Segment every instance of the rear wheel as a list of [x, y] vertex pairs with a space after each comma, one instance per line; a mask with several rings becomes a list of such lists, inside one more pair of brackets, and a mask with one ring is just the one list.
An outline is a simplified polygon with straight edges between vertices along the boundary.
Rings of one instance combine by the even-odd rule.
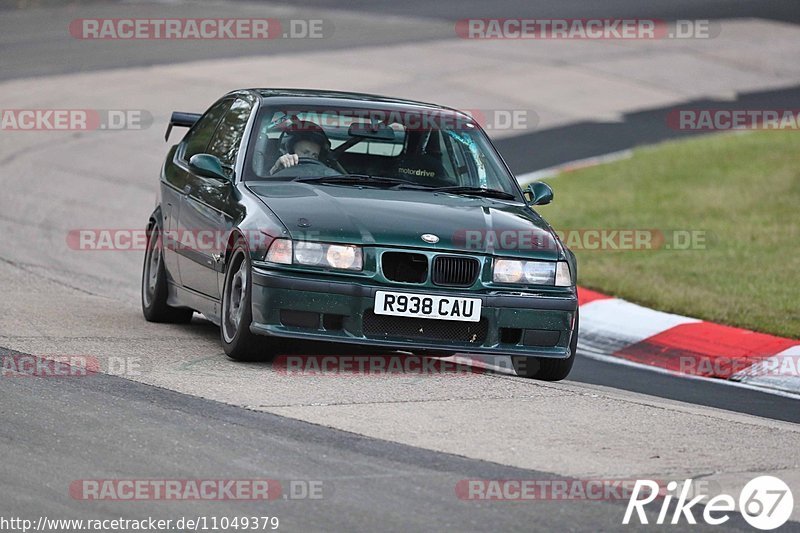
[[143, 315], [147, 321], [163, 323], [187, 323], [191, 321], [193, 313], [192, 309], [170, 307], [167, 303], [168, 290], [165, 267], [163, 260], [163, 242], [160, 228], [155, 221], [149, 227], [146, 251], [144, 260], [142, 278], [141, 296]]
[[578, 337], [579, 325], [578, 311], [576, 310], [575, 322], [569, 347], [571, 352], [569, 357], [562, 359], [531, 357], [512, 357], [512, 361], [515, 371], [518, 376], [546, 381], [559, 381], [565, 379], [569, 374], [574, 363]]
[[252, 295], [250, 258], [245, 243], [242, 239], [238, 239], [234, 245], [227, 265], [223, 287], [221, 318], [221, 339], [226, 354], [233, 359], [243, 361], [270, 361], [274, 355], [269, 346], [269, 339], [255, 335], [249, 330], [252, 320], [251, 293]]

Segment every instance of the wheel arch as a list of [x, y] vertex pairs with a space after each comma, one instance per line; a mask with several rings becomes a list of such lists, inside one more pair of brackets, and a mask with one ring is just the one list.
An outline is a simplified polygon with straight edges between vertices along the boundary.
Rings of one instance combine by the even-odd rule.
[[[228, 267], [230, 257], [233, 251], [234, 245], [238, 239], [242, 239], [247, 244], [247, 239], [245, 238], [243, 233], [239, 227], [235, 227], [230, 233], [227, 240], [226, 245], [224, 257], [224, 270], [227, 270], [227, 265]], [[248, 250], [249, 252], [249, 245]]]
[[157, 223], [163, 230], [163, 218], [161, 210], [161, 206], [159, 204], [150, 215], [148, 219], [147, 228], [148, 231], [152, 230], [153, 226]]

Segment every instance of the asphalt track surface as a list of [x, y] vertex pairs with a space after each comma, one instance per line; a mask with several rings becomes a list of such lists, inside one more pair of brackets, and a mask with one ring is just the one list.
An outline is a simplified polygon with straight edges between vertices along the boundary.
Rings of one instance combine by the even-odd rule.
[[[452, 497], [458, 481], [477, 479], [531, 479], [560, 482], [565, 477], [434, 452], [352, 434], [265, 413], [258, 413], [135, 383], [113, 376], [98, 374], [81, 380], [79, 388], [59, 379], [14, 380], [0, 389], [5, 417], [0, 436], [15, 443], [15, 459], [4, 474], [3, 510], [13, 509], [15, 515], [70, 519], [156, 516], [176, 520], [181, 517], [278, 516], [281, 531], [505, 531], [533, 530], [596, 531], [618, 522], [627, 501], [616, 500], [577, 504], [573, 501], [499, 502], [468, 501]], [[62, 489], [79, 479], [110, 479], [114, 473], [135, 472], [138, 479], [158, 479], [170, 471], [170, 479], [215, 479], [222, 470], [232, 479], [271, 479], [281, 483], [275, 500], [268, 502], [226, 502], [222, 511], [218, 502], [136, 502], [136, 513], [131, 513], [129, 502], [78, 500]], [[746, 531], [752, 530], [742, 518], [734, 514], [726, 525], [729, 530]], [[309, 498], [298, 488], [305, 485], [322, 488], [315, 493], [320, 499]], [[658, 509], [647, 508], [648, 521], [655, 522]], [[715, 528], [700, 525], [692, 530], [711, 531]], [[648, 530], [646, 526], [627, 526], [631, 530]]]
[[[525, 2], [517, 0], [500, 0], [492, 2], [484, 2], [480, 0], [468, 0], [461, 2], [428, 2], [424, 0], [414, 0], [403, 2], [377, 2], [369, 0], [352, 0], [348, 2], [337, 3], [340, 8], [388, 14], [452, 20], [457, 12], [456, 18], [585, 18], [601, 17], [628, 18], [652, 18], [664, 20], [742, 18], [756, 17], [791, 22], [800, 22], [800, 10], [797, 5], [789, 0], [746, 0], [733, 3], [722, 0], [657, 0], [639, 3], [635, 0], [612, 0], [600, 3], [583, 0], [555, 1], [549, 0], [536, 0]], [[331, 3], [324, 0], [301, 0], [303, 6], [331, 7]]]
[[[319, 48], [320, 44], [312, 40], [272, 41], [267, 52], [262, 44], [242, 41], [224, 44], [203, 42], [180, 43], [158, 42], [130, 47], [127, 43], [93, 43], [88, 47], [63, 31], [63, 18], [71, 20], [83, 17], [113, 17], [122, 5], [128, 16], [151, 17], [184, 17], [201, 15], [207, 17], [279, 17], [288, 12], [295, 18], [324, 19], [337, 38], [325, 40], [324, 46], [331, 49], [454, 38], [454, 22], [468, 17], [525, 18], [584, 18], [601, 17], [654, 18], [670, 21], [680, 19], [762, 18], [800, 24], [800, 6], [793, 0], [695, 1], [691, 0], [642, 2], [635, 0], [616, 0], [600, 3], [589, 0], [554, 1], [533, 1], [505, 0], [493, 2], [470, 0], [465, 2], [416, 0], [403, 2], [363, 0], [332, 2], [325, 0], [302, 0], [295, 2], [235, 2], [204, 5], [172, 3], [78, 1], [74, 2], [6, 0], [0, 3], [0, 12], [16, 13], [12, 25], [5, 26], [0, 42], [5, 57], [0, 79], [148, 65], [258, 54], [293, 54]], [[362, 25], [348, 25], [335, 15], [337, 9], [372, 14], [396, 21], [398, 30], [393, 32]], [[14, 9], [21, 4], [31, 9]]]
[[[72, 519], [102, 519], [155, 517], [176, 520], [182, 517], [278, 516], [282, 531], [601, 531], [619, 522], [627, 501], [586, 501], [488, 502], [455, 499], [454, 488], [459, 481], [477, 479], [534, 479], [542, 481], [566, 480], [549, 473], [522, 469], [435, 452], [330, 429], [266, 413], [258, 413], [101, 374], [79, 380], [79, 385], [55, 378], [5, 380], [0, 396], [4, 409], [0, 438], [14, 445], [13, 460], [4, 462], [2, 515]], [[136, 501], [134, 513], [129, 502], [77, 500], [63, 488], [81, 479], [131, 479], [130, 471], [139, 479], [175, 479], [215, 479], [224, 471], [230, 479], [271, 479], [281, 483], [276, 499], [268, 502], [190, 502]], [[735, 514], [726, 525], [728, 530], [751, 531], [747, 523]], [[309, 499], [299, 488], [305, 483], [318, 488], [319, 499]], [[658, 509], [647, 508], [648, 521], [655, 522]], [[713, 527], [700, 525], [692, 530], [713, 531]], [[630, 526], [626, 530], [649, 530], [648, 526]]]
[[[136, 503], [75, 501], [65, 489], [71, 481], [87, 478], [261, 478], [322, 481], [326, 490], [323, 500], [279, 500], [267, 506], [268, 513], [281, 517], [281, 529], [288, 531], [389, 530], [611, 530], [619, 528], [624, 502], [464, 502], [454, 497], [454, 484], [461, 479], [565, 478], [558, 463], [539, 469], [509, 466], [528, 461], [475, 459], [481, 454], [458, 453], [459, 446], [415, 446], [341, 430], [301, 420], [288, 408], [285, 417], [195, 395], [113, 376], [97, 375], [81, 379], [3, 379], [0, 388], [3, 421], [0, 438], [3, 460], [2, 515], [74, 518], [158, 515], [163, 518], [184, 515], [227, 516], [264, 514], [264, 505], [244, 502], [215, 503], [140, 502]], [[601, 396], [607, 391], [625, 391], [690, 404], [704, 417], [716, 416], [699, 405], [765, 419], [800, 423], [798, 401], [712, 382], [689, 380], [579, 357], [576, 366], [565, 387]], [[74, 71], [140, 66], [166, 61], [158, 48], [105, 50], [97, 48], [76, 58], [61, 34], [48, 36], [47, 9], [31, 11], [28, 27], [20, 26], [17, 36], [4, 32], [3, 50], [10, 53], [0, 76], [6, 79]], [[645, 114], [627, 117], [623, 125], [581, 124], [499, 141], [500, 148], [517, 171], [530, 171], [578, 158], [612, 151], [663, 138]], [[6, 301], [5, 337], [26, 336], [14, 319], [54, 321], [82, 300], [74, 295], [92, 286], [79, 279], [70, 287], [58, 271], [31, 265], [34, 243], [16, 241], [3, 252]], [[449, 20], [449, 12], [473, 16], [593, 16], [593, 2], [562, 3], [560, 10], [524, 11], [532, 5], [500, 2], [489, 13], [485, 3], [369, 3], [348, 4], [375, 13]], [[743, 2], [732, 12], [729, 2], [661, 2], [639, 16], [670, 18], [700, 18], [718, 16], [762, 16], [797, 22], [796, 2]], [[178, 334], [174, 327], [157, 328], [165, 344], [182, 342], [194, 334], [205, 344], [215, 343], [216, 329], [198, 320]], [[36, 291], [32, 283], [59, 285], [71, 299], [53, 315], [45, 298], [17, 296]], [[169, 63], [226, 56], [214, 48], [193, 46], [171, 52]], [[124, 311], [109, 317], [109, 328], [140, 328], [141, 318], [126, 304]], [[540, 390], [536, 383], [500, 375], [484, 377], [488, 388], [510, 386]], [[358, 47], [387, 37], [368, 29], [335, 46]], [[796, 89], [741, 96], [778, 102], [797, 102]], [[596, 15], [631, 15], [639, 2], [616, 2]], [[397, 40], [441, 39], [435, 24], [427, 28], [420, 22], [419, 35], [396, 35]], [[110, 283], [98, 291], [108, 309], [112, 308], [117, 287]], [[464, 424], [449, 439], [471, 439], [472, 429]], [[624, 409], [649, 399], [626, 393]], [[532, 141], [541, 147], [534, 161], [525, 148]], [[726, 527], [750, 530], [737, 516]], [[576, 140], [575, 151], [562, 149], [564, 139]], [[444, 387], [442, 401], [461, 401]], [[92, 316], [88, 301], [74, 314]], [[230, 363], [221, 372], [240, 371], [242, 366]], [[446, 421], [427, 419], [426, 423], [448, 427]], [[120, 290], [118, 298], [130, 303], [129, 293]], [[294, 53], [297, 49], [272, 49], [273, 53]], [[313, 14], [316, 2], [301, 2]], [[86, 333], [89, 345], [99, 338]], [[37, 23], [46, 30], [36, 35]], [[597, 143], [598, 134], [609, 144]], [[191, 373], [178, 378], [191, 381]], [[793, 522], [785, 530], [798, 529]]]

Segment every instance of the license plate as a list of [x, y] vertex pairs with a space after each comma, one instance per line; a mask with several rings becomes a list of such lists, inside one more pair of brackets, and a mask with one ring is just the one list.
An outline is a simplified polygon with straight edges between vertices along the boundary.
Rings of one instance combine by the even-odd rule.
[[449, 296], [430, 296], [417, 294], [377, 291], [374, 308], [375, 314], [397, 316], [477, 322], [480, 320], [481, 308], [481, 300], [477, 298], [465, 298]]

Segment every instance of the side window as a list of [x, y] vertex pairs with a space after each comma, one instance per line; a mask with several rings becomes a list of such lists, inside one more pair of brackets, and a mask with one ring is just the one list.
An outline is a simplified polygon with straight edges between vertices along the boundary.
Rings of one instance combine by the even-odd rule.
[[208, 146], [208, 153], [216, 156], [226, 165], [233, 166], [244, 134], [245, 127], [251, 112], [251, 104], [241, 99], [237, 99], [230, 108], [220, 122]]
[[231, 104], [231, 100], [224, 100], [211, 107], [192, 128], [185, 139], [186, 144], [183, 158], [187, 161], [194, 155], [201, 153], [206, 153], [207, 147], [223, 114], [227, 111]]

